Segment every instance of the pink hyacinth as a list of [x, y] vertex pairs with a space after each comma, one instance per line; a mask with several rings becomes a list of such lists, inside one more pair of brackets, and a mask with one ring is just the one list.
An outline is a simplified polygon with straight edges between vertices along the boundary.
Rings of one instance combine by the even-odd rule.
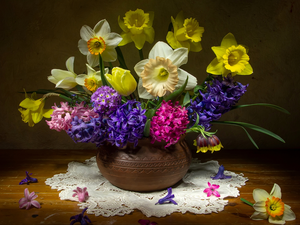
[[56, 104], [51, 108], [55, 109], [51, 115], [51, 121], [46, 121], [50, 128], [51, 129], [53, 129], [57, 131], [68, 130], [72, 128], [71, 122], [76, 115], [80, 120], [81, 118], [84, 122], [88, 122], [91, 118], [96, 118], [100, 115], [96, 114], [93, 109], [88, 107], [89, 106], [84, 106], [84, 101], [79, 104], [76, 103], [76, 105], [73, 109], [72, 107], [68, 105], [68, 102], [61, 102], [61, 107], [57, 107]]
[[208, 182], [208, 186], [210, 186], [204, 190], [204, 193], [207, 193], [207, 197], [211, 197], [209, 196], [213, 195], [217, 197], [220, 197], [220, 195], [218, 191], [215, 189], [217, 189], [221, 186], [214, 184], [210, 184], [210, 182]]
[[78, 186], [76, 190], [73, 190], [73, 192], [76, 192], [71, 196], [74, 197], [77, 195], [78, 197], [79, 202], [83, 202], [86, 201], [89, 196], [88, 191], [87, 193], [87, 189], [85, 186], [83, 189], [79, 187]]
[[167, 102], [163, 101], [161, 107], [157, 110], [156, 115], [152, 117], [150, 129], [150, 135], [152, 138], [151, 143], [157, 141], [161, 142], [162, 140], [168, 143], [165, 147], [167, 147], [173, 144], [177, 143], [183, 133], [184, 134], [186, 129], [189, 122], [188, 119], [187, 110], [183, 107], [181, 107], [176, 101], [175, 105], [170, 101]]

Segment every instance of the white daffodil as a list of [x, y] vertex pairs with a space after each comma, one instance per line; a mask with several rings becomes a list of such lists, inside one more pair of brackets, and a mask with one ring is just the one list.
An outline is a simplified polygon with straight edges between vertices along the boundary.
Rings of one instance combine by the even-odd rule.
[[115, 33], [111, 33], [110, 27], [108, 22], [105, 19], [98, 22], [93, 29], [86, 25], [81, 28], [80, 33], [81, 38], [78, 43], [78, 47], [81, 53], [87, 56], [87, 60], [88, 64], [92, 67], [99, 65], [99, 54], [101, 54], [103, 61], [108, 62], [114, 62], [117, 58], [117, 53], [115, 49], [118, 45], [121, 42], [122, 38], [119, 34]]
[[251, 219], [256, 220], [268, 219], [269, 223], [276, 224], [285, 224], [285, 221], [288, 221], [295, 220], [296, 217], [294, 213], [291, 209], [291, 207], [283, 203], [281, 199], [281, 189], [279, 185], [275, 184], [274, 185], [269, 195], [265, 190], [261, 189], [254, 189], [253, 193], [253, 197], [256, 203], [252, 206], [256, 210], [254, 213], [251, 217]]
[[52, 69], [51, 72], [51, 76], [48, 76], [48, 80], [53, 83], [56, 84], [55, 88], [62, 88], [66, 90], [68, 90], [74, 88], [77, 84], [75, 80], [75, 79], [77, 76], [74, 71], [74, 61], [75, 57], [71, 57], [67, 59], [66, 64], [67, 72], [66, 70], [56, 69]]
[[187, 63], [188, 59], [188, 49], [182, 47], [174, 50], [167, 44], [163, 42], [157, 42], [154, 46], [149, 53], [148, 59], [143, 60], [136, 64], [134, 68], [136, 72], [140, 77], [138, 87], [138, 91], [140, 98], [148, 99], [152, 99], [156, 97], [161, 97], [168, 94], [181, 87], [185, 82], [187, 77], [189, 77], [187, 85], [185, 90], [190, 90], [194, 88], [197, 84], [197, 79], [193, 76], [185, 71], [179, 68], [182, 65]]
[[[95, 92], [102, 84], [101, 78], [100, 71], [95, 71], [90, 65], [86, 64], [87, 68], [87, 74], [81, 74], [77, 76], [75, 80], [76, 80], [77, 84], [81, 85], [87, 92]], [[105, 68], [105, 74], [109, 72], [109, 68]]]

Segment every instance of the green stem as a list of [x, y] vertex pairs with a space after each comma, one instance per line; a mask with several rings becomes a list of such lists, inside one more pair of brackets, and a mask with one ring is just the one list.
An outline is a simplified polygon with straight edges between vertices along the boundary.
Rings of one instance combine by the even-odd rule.
[[123, 56], [122, 52], [119, 46], [117, 48], [116, 46], [117, 57], [121, 67], [124, 69], [128, 69], [128, 67], [126, 65], [125, 60]]
[[145, 59], [144, 58], [142, 49], [139, 49], [139, 55], [141, 60]]
[[103, 60], [101, 54], [99, 54], [99, 63], [101, 78], [103, 87], [104, 86], [109, 86], [104, 74], [104, 65]]
[[250, 202], [243, 198], [239, 198], [242, 199], [240, 200], [247, 204], [251, 206], [255, 205], [254, 204]]

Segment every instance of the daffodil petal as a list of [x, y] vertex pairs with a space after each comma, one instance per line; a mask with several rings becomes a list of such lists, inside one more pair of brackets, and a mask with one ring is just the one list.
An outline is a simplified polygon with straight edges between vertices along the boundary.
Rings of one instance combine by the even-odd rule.
[[86, 42], [88, 42], [90, 38], [94, 36], [95, 34], [94, 32], [89, 26], [86, 25], [82, 26], [82, 27], [80, 31], [80, 35], [82, 39]]
[[82, 75], [78, 75], [75, 79], [76, 83], [82, 86], [84, 86], [84, 80], [86, 79], [87, 75], [81, 74]]
[[188, 49], [186, 48], [178, 48], [174, 50], [172, 54], [168, 57], [172, 62], [172, 64], [178, 67], [180, 67], [182, 65], [187, 63], [188, 61]]
[[160, 41], [156, 43], [150, 51], [149, 54], [149, 59], [155, 59], [157, 55], [158, 56], [165, 58], [168, 58], [168, 56], [172, 55], [173, 51], [173, 49], [167, 44], [163, 42]]
[[274, 217], [269, 216], [268, 221], [269, 223], [274, 224], [285, 224], [285, 221], [284, 220], [277, 217], [273, 218]]
[[269, 215], [265, 212], [259, 212], [255, 211], [250, 218], [254, 220], [263, 220], [267, 219]]
[[218, 46], [215, 46], [211, 48], [215, 54], [219, 61], [222, 57], [223, 59], [223, 55], [226, 53], [226, 49], [222, 47]]
[[43, 109], [43, 117], [48, 118], [50, 118], [54, 110], [55, 109]]
[[291, 209], [291, 207], [285, 204], [284, 205], [284, 212], [283, 217], [282, 219], [286, 221], [291, 221], [296, 219], [296, 215], [295, 214]]
[[148, 12], [149, 16], [149, 18], [148, 27], [152, 27], [154, 18], [154, 13], [155, 12], [152, 11]]
[[56, 84], [56, 88], [62, 88], [66, 90], [68, 90], [74, 88], [77, 84], [75, 80], [76, 79], [72, 77], [68, 77], [66, 78], [65, 78], [61, 80]]
[[105, 41], [106, 47], [109, 48], [113, 48], [117, 47], [120, 42], [122, 41], [122, 37], [119, 34], [115, 33], [108, 33], [110, 34], [106, 34], [104, 39]]
[[266, 212], [266, 205], [265, 201], [258, 201], [260, 202], [256, 202], [253, 206], [254, 209], [259, 212]]
[[119, 46], [123, 46], [133, 41], [131, 37], [131, 33], [127, 33], [123, 32], [124, 33], [121, 33], [122, 40], [119, 44]]
[[145, 43], [146, 39], [146, 35], [143, 33], [139, 34], [136, 34], [131, 36], [132, 39], [135, 44], [135, 47], [140, 50], [141, 49], [142, 49]]
[[139, 79], [138, 88], [138, 93], [140, 98], [147, 99], [154, 99], [155, 97], [148, 92], [147, 91], [143, 86], [142, 79]]
[[190, 51], [194, 52], [198, 52], [202, 50], [202, 47], [201, 42], [190, 42]]
[[[181, 26], [179, 27], [177, 28], [181, 28], [183, 26], [185, 18], [184, 19], [184, 15], [183, 11], [180, 11], [177, 15], [175, 19], [176, 23]], [[175, 33], [177, 32], [176, 30]]]
[[77, 75], [69, 71], [58, 69], [52, 69], [51, 72], [52, 76], [57, 80], [61, 80], [69, 77], [75, 78], [76, 76]]
[[224, 68], [223, 63], [224, 62], [219, 62], [217, 58], [216, 58], [214, 59], [213, 59], [211, 63], [208, 66], [206, 72], [214, 75], [222, 75], [223, 73]]
[[235, 38], [233, 34], [232, 33], [228, 33], [223, 39], [221, 43], [221, 47], [223, 47], [227, 49], [228, 48], [232, 46], [232, 45], [237, 46], [237, 43]]
[[50, 76], [47, 77], [48, 81], [49, 81], [54, 84], [57, 84], [58, 81], [60, 81], [54, 78], [56, 77]]
[[280, 199], [281, 199], [282, 194], [281, 193], [281, 189], [279, 185], [275, 183], [273, 186], [272, 191], [271, 189], [270, 195], [271, 195]]
[[[98, 55], [94, 55], [89, 53], [87, 55], [87, 60], [88, 64], [92, 67], [95, 67], [99, 65], [99, 57]], [[103, 54], [105, 51], [102, 53]]]
[[249, 63], [245, 65], [245, 69], [236, 75], [251, 75], [253, 73], [253, 69], [251, 65]]
[[155, 32], [153, 28], [154, 27], [150, 27], [148, 28], [144, 28], [144, 32], [146, 36], [146, 41], [151, 44], [154, 40]]
[[118, 16], [118, 23], [121, 29], [125, 32], [129, 32], [129, 30], [122, 19], [121, 20], [120, 16]]
[[174, 36], [174, 33], [170, 31], [167, 33], [166, 39], [169, 44], [173, 49], [177, 49], [178, 48], [182, 46], [180, 44]]
[[84, 55], [88, 55], [89, 51], [88, 49], [87, 42], [82, 39], [81, 38], [78, 42], [78, 47], [80, 52]]
[[253, 197], [255, 201], [255, 202], [266, 201], [268, 197], [269, 198], [270, 197], [269, 192], [268, 194], [265, 190], [261, 189], [254, 189], [253, 192]]
[[117, 53], [115, 49], [115, 48], [108, 49], [108, 48], [102, 53], [101, 57], [102, 56], [103, 61], [108, 62], [112, 62], [116, 61], [117, 57]]
[[187, 85], [185, 89], [186, 90], [190, 90], [194, 88], [197, 84], [197, 78], [185, 71], [179, 68], [177, 70], [178, 72], [178, 76], [179, 80], [176, 86], [174, 87], [177, 89], [183, 85], [185, 83], [187, 76], [189, 77]]
[[27, 98], [23, 100], [19, 105], [20, 106], [27, 109], [34, 110], [34, 111], [37, 110], [40, 104], [40, 101], [29, 98]]
[[74, 73], [74, 63], [75, 57], [71, 57], [67, 59], [66, 63], [66, 67], [68, 70], [69, 71], [73, 73]]
[[102, 19], [104, 20], [99, 21], [95, 26], [93, 30], [94, 30], [95, 34], [97, 37], [101, 37], [111, 32], [109, 24], [106, 20], [107, 19]]
[[139, 62], [135, 65], [134, 69], [138, 76], [140, 76], [140, 75], [144, 69], [144, 66], [148, 63], [149, 59], [145, 59]]

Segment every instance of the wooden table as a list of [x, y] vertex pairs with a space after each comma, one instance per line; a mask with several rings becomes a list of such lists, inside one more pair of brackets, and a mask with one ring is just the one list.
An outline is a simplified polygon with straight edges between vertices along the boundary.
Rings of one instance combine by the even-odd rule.
[[[81, 213], [82, 210], [78, 207], [76, 202], [68, 201], [63, 201], [59, 199], [59, 192], [50, 188], [50, 186], [45, 185], [45, 180], [53, 175], [66, 172], [69, 161], [77, 161], [82, 162], [86, 159], [90, 158], [96, 154], [96, 150], [52, 150], [42, 149], [40, 150], [0, 150], [0, 224], [10, 225], [19, 224], [70, 224], [69, 220], [71, 216]], [[253, 202], [252, 193], [253, 189], [260, 188], [270, 192], [274, 183], [279, 184], [282, 190], [282, 199], [284, 203], [290, 205], [298, 218], [285, 224], [300, 224], [300, 190], [299, 159], [298, 150], [233, 150], [223, 149], [219, 152], [205, 154], [201, 153], [193, 155], [203, 161], [214, 160], [218, 160], [220, 165], [224, 165], [226, 169], [238, 173], [242, 173], [250, 180], [240, 189], [240, 197]], [[139, 225], [138, 219], [148, 219], [151, 221], [155, 221], [160, 225], [170, 224], [174, 225], [197, 224], [214, 224], [223, 225], [227, 224], [252, 225], [270, 224], [266, 221], [254, 221], [249, 218], [254, 211], [253, 208], [243, 203], [239, 198], [227, 198], [229, 203], [222, 212], [205, 215], [196, 215], [189, 213], [183, 214], [177, 213], [161, 218], [154, 217], [148, 218], [140, 212], [136, 210], [132, 214], [123, 216], [107, 217], [88, 215], [94, 225], [117, 224]], [[38, 196], [37, 200], [41, 203], [42, 209], [31, 208], [30, 210], [19, 209], [18, 200], [24, 196], [24, 189], [27, 187], [31, 193], [32, 191], [36, 192]], [[38, 183], [27, 185], [19, 185], [20, 181], [25, 178], [25, 171], [34, 172], [33, 177], [38, 178]]]

